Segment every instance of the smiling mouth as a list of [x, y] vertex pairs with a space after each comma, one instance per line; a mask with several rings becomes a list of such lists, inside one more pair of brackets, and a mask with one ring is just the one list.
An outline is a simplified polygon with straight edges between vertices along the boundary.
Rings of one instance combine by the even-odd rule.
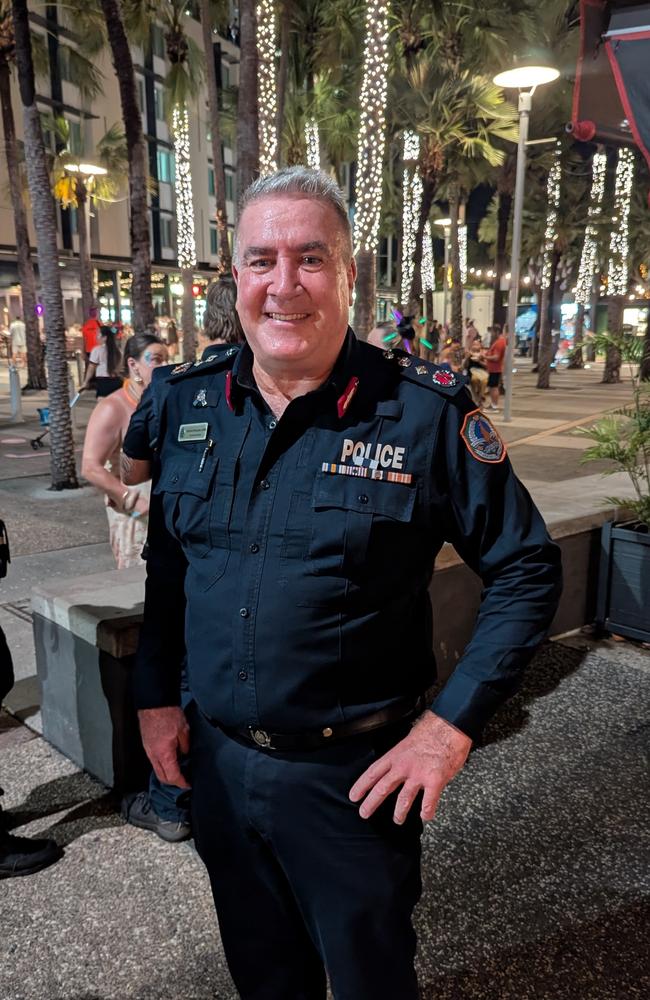
[[289, 313], [269, 312], [265, 314], [273, 320], [284, 321], [290, 321], [306, 319], [309, 315], [308, 313]]

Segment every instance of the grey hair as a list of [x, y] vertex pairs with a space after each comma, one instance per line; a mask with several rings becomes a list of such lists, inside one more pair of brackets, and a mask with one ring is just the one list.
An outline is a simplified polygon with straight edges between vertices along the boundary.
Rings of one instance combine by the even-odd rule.
[[234, 259], [238, 262], [238, 226], [244, 211], [251, 203], [269, 197], [287, 195], [302, 195], [325, 202], [334, 210], [339, 220], [344, 239], [345, 257], [349, 259], [353, 256], [352, 241], [352, 231], [342, 191], [331, 177], [322, 171], [298, 165], [283, 168], [271, 174], [257, 179], [244, 191], [239, 204], [238, 222], [235, 227], [234, 242]]

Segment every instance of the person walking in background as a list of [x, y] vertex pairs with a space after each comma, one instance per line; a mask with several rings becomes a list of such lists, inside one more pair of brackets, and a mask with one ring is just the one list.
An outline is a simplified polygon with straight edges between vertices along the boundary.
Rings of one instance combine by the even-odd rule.
[[19, 314], [11, 323], [9, 328], [11, 356], [14, 363], [18, 362], [22, 365], [26, 365], [26, 328], [21, 316]]
[[472, 346], [475, 340], [480, 337], [479, 333], [472, 319], [468, 318], [466, 321], [466, 326], [463, 345], [465, 350], [465, 354], [468, 355], [471, 353]]
[[97, 317], [98, 309], [94, 306], [89, 309], [89, 316], [83, 324], [82, 332], [87, 363], [94, 348], [100, 344], [101, 340], [101, 327]]
[[503, 372], [504, 360], [506, 348], [506, 339], [502, 332], [500, 324], [495, 324], [492, 328], [492, 334], [489, 348], [486, 355], [486, 360], [488, 375], [488, 388], [490, 399], [489, 408], [494, 411], [498, 411], [499, 389], [500, 380]]
[[236, 287], [232, 274], [224, 274], [209, 285], [206, 298], [206, 309], [203, 316], [203, 326], [200, 332], [200, 342], [203, 346], [202, 356], [205, 356], [209, 349], [216, 346], [238, 344], [244, 343], [245, 338], [236, 309]]
[[178, 352], [179, 339], [176, 325], [173, 319], [170, 319], [167, 325], [165, 335], [165, 340], [168, 350], [169, 361], [174, 361]]
[[118, 340], [118, 328], [114, 325], [100, 327], [100, 342], [91, 350], [83, 382], [80, 387], [80, 392], [95, 387], [97, 399], [106, 397], [120, 388], [122, 383], [122, 356]]

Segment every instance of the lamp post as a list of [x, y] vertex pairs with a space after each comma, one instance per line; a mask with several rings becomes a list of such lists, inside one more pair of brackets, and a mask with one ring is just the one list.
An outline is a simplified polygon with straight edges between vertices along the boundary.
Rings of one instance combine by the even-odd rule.
[[450, 218], [434, 220], [434, 224], [443, 228], [444, 234], [444, 262], [443, 285], [443, 327], [447, 322], [447, 296], [449, 281], [448, 282], [449, 259], [449, 229], [451, 222]]
[[503, 418], [506, 423], [511, 421], [514, 349], [519, 285], [523, 204], [525, 182], [526, 146], [528, 139], [528, 128], [533, 95], [537, 86], [551, 82], [559, 77], [559, 71], [551, 67], [542, 65], [524, 65], [498, 74], [492, 79], [495, 84], [505, 89], [510, 88], [518, 88], [519, 135], [516, 165], [512, 246], [508, 308], [508, 335], [505, 359], [505, 392]]

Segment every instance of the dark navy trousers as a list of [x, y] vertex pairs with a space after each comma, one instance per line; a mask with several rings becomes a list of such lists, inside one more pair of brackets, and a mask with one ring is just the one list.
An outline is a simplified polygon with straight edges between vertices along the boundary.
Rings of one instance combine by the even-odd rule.
[[410, 917], [420, 895], [420, 845], [421, 823], [415, 812], [401, 828], [392, 822], [394, 796], [369, 820], [362, 820], [347, 795], [353, 783], [367, 767], [406, 734], [404, 728], [380, 731], [310, 752], [264, 751], [230, 736], [207, 721], [193, 704], [189, 710], [191, 730], [192, 816], [196, 847], [209, 873], [227, 961], [241, 1000], [325, 1000], [327, 976], [336, 1000], [415, 1000], [419, 996], [414, 967], [416, 940]]

